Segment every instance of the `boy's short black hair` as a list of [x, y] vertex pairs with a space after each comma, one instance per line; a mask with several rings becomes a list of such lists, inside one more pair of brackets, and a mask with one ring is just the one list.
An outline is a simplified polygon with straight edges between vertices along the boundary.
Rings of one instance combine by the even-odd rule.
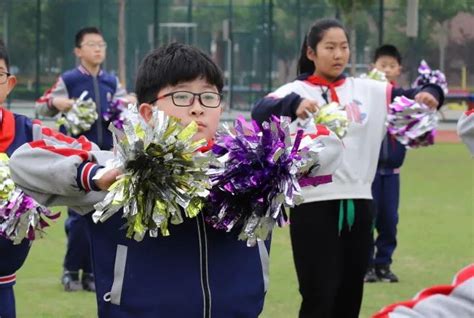
[[86, 27], [81, 29], [76, 33], [75, 38], [75, 47], [80, 48], [84, 37], [87, 34], [97, 34], [102, 36], [102, 34], [100, 30], [96, 27]]
[[401, 66], [402, 59], [401, 55], [399, 51], [394, 45], [388, 44], [384, 44], [379, 47], [375, 50], [373, 62], [374, 64], [380, 57], [385, 56], [387, 56], [392, 57], [397, 60], [397, 61]]
[[222, 93], [223, 85], [223, 76], [221, 71], [217, 65], [203, 52], [195, 47], [179, 43], [172, 43], [152, 51], [142, 60], [138, 69], [135, 87], [135, 92], [137, 95], [138, 103], [148, 103], [156, 99], [158, 92], [162, 89], [168, 86], [173, 86], [183, 82], [186, 82], [201, 78], [205, 79], [210, 85], [215, 85], [218, 91]]
[[8, 72], [9, 66], [9, 59], [7, 50], [5, 45], [3, 41], [0, 38], [0, 60], [4, 60]]

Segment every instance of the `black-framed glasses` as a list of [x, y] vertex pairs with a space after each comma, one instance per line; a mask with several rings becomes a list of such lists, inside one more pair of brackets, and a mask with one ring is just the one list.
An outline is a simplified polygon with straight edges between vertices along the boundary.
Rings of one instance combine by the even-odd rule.
[[6, 83], [8, 79], [12, 74], [8, 72], [0, 72], [0, 84], [2, 84]]
[[107, 43], [105, 42], [94, 42], [90, 41], [81, 44], [81, 47], [84, 46], [95, 49], [96, 48], [102, 49], [106, 49], [107, 47]]
[[152, 104], [159, 100], [166, 98], [171, 96], [173, 102], [175, 106], [182, 107], [188, 107], [193, 105], [196, 96], [197, 96], [201, 105], [208, 108], [215, 108], [219, 107], [222, 98], [222, 94], [217, 93], [213, 92], [209, 92], [195, 93], [187, 91], [175, 91], [177, 92], [172, 92], [158, 97], [149, 103]]

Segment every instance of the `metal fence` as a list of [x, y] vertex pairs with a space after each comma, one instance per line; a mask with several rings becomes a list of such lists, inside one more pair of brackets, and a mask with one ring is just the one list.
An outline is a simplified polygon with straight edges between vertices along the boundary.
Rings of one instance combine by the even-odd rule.
[[[418, 36], [414, 39], [406, 36], [407, 4], [413, 0], [402, 1], [378, 0], [371, 1], [353, 0], [370, 4], [348, 13], [332, 4], [345, 1], [283, 0], [69, 0], [0, 0], [0, 36], [7, 44], [11, 58], [12, 69], [19, 77], [19, 84], [12, 95], [12, 99], [32, 101], [54, 82], [61, 72], [74, 67], [77, 62], [73, 54], [75, 32], [83, 27], [94, 25], [101, 29], [108, 44], [105, 69], [119, 73], [119, 30], [123, 27], [124, 35], [125, 68], [120, 69], [121, 77], [128, 89], [133, 91], [134, 79], [139, 62], [149, 50], [166, 43], [177, 41], [193, 44], [210, 54], [225, 73], [227, 99], [233, 109], [247, 110], [256, 99], [281, 84], [294, 78], [296, 71], [296, 64], [303, 36], [311, 22], [321, 17], [337, 17], [347, 24], [353, 18], [357, 37], [355, 48], [357, 72], [365, 72], [375, 48], [382, 42], [389, 42], [398, 46], [403, 53], [405, 70], [402, 84], [408, 84], [410, 73], [421, 58], [427, 59], [434, 68], [443, 67], [452, 86], [472, 85], [474, 60], [471, 56], [474, 46], [473, 18], [473, 0], [450, 0], [450, 7], [459, 4], [449, 16], [433, 9], [433, 5], [443, 9], [443, 1], [420, 0]], [[437, 33], [436, 28], [448, 31], [444, 37]], [[119, 24], [122, 4], [124, 23]]]

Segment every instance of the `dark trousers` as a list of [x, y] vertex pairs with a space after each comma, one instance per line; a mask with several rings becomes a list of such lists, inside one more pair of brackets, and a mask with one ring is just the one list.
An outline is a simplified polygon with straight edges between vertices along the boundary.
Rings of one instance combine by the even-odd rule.
[[92, 264], [90, 248], [90, 235], [86, 218], [90, 218], [91, 215], [82, 216], [70, 209], [68, 209], [68, 217], [65, 222], [65, 229], [67, 237], [67, 249], [64, 261], [64, 268], [69, 271], [76, 272], [81, 269], [87, 273], [92, 273]]
[[13, 288], [13, 284], [9, 285], [5, 285], [1, 284], [0, 287], [0, 318], [15, 318], [16, 316], [15, 300]]
[[[337, 318], [358, 318], [363, 294], [363, 281], [367, 266], [367, 257], [371, 239], [371, 226], [373, 218], [373, 205], [371, 200], [354, 200], [355, 212], [355, 220], [350, 230], [345, 219], [342, 230], [339, 234], [338, 228], [340, 200], [331, 200], [304, 204], [293, 209], [290, 218], [290, 232], [294, 259], [302, 302], [299, 314], [299, 318]], [[342, 201], [347, 207], [347, 200]]]
[[25, 239], [18, 245], [14, 245], [12, 241], [0, 236], [0, 318], [16, 318], [15, 305], [15, 300], [13, 288], [15, 281], [12, 277], [16, 272], [16, 271], [20, 269], [27, 257], [31, 244], [29, 240]]
[[377, 172], [372, 187], [372, 192], [374, 200], [375, 210], [375, 227], [377, 234], [375, 241], [372, 235], [372, 240], [371, 248], [369, 252], [369, 265], [388, 265], [392, 263], [392, 256], [397, 245], [397, 241], [396, 237], [397, 231], [397, 226], [399, 218], [398, 211], [399, 201], [400, 183], [399, 174], [394, 174], [382, 175]]

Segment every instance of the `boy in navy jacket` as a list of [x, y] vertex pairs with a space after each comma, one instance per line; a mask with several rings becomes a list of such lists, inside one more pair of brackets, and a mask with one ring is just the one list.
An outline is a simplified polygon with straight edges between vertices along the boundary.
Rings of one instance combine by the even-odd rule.
[[[364, 282], [375, 282], [379, 281], [392, 282], [398, 282], [398, 277], [391, 271], [392, 256], [395, 250], [397, 243], [396, 235], [399, 216], [398, 212], [400, 191], [400, 169], [404, 161], [406, 153], [406, 148], [391, 135], [387, 133], [382, 143], [375, 178], [372, 185], [372, 191], [376, 213], [374, 223], [377, 235], [371, 246], [369, 257], [369, 266], [366, 274], [364, 278]], [[379, 71], [383, 72], [390, 83], [395, 87], [398, 86], [396, 82], [401, 73], [401, 55], [396, 47], [392, 45], [386, 44], [377, 48], [374, 55], [373, 66]]]
[[[98, 118], [89, 130], [80, 134], [97, 144], [101, 149], [108, 150], [112, 147], [112, 136], [108, 128], [109, 122], [104, 120], [103, 116], [111, 104], [118, 100], [134, 102], [134, 97], [128, 96], [126, 91], [121, 85], [117, 77], [104, 71], [101, 66], [105, 58], [107, 45], [99, 29], [92, 27], [87, 27], [78, 31], [75, 37], [75, 55], [80, 61], [79, 66], [62, 74], [52, 88], [36, 101], [36, 107], [38, 114], [48, 117], [54, 116], [61, 112], [67, 112], [72, 106], [75, 99], [79, 98], [84, 91], [88, 92], [86, 99], [92, 98], [96, 103]], [[74, 291], [82, 289], [95, 291], [90, 255], [89, 238], [86, 228], [86, 219], [69, 208], [67, 219], [65, 223], [65, 228], [68, 239], [67, 250], [64, 260], [64, 271], [62, 282], [66, 291]], [[82, 283], [79, 279], [79, 270], [82, 270]], [[62, 127], [61, 132], [66, 132]]]

